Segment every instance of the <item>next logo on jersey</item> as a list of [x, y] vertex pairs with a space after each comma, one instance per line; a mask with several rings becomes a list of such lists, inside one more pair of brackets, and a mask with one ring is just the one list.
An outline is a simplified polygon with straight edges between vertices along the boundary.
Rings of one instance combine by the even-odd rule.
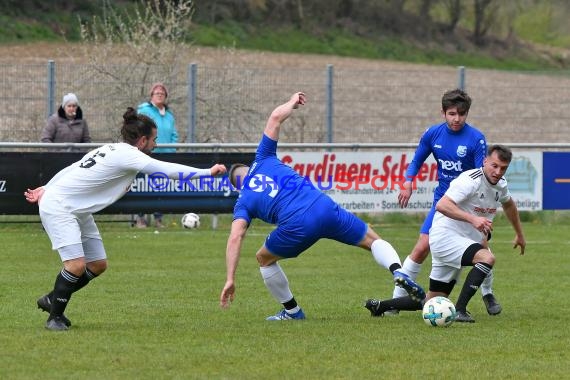
[[438, 161], [442, 170], [453, 170], [459, 172], [463, 172], [462, 166], [462, 162], [460, 161], [456, 161], [456, 162], [438, 159]]

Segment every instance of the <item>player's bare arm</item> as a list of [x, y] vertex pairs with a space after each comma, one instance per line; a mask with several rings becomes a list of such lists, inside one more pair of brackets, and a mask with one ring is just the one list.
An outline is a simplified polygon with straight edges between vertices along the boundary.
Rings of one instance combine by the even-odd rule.
[[273, 140], [277, 141], [279, 138], [280, 127], [283, 122], [289, 117], [294, 109], [298, 108], [299, 105], [304, 105], [306, 101], [306, 95], [302, 92], [298, 92], [293, 94], [289, 100], [285, 103], [275, 108], [271, 114], [267, 122], [264, 132], [264, 134]]
[[460, 209], [457, 205], [452, 199], [445, 195], [439, 200], [436, 206], [436, 210], [440, 212], [448, 217], [453, 219], [467, 222], [474, 226], [477, 230], [481, 231], [485, 235], [492, 231], [492, 222], [486, 218], [470, 214]]
[[241, 253], [241, 247], [247, 231], [248, 226], [247, 221], [241, 219], [237, 219], [232, 222], [231, 231], [227, 241], [226, 256], [226, 265], [227, 269], [226, 282], [220, 296], [220, 306], [223, 308], [228, 308], [235, 297], [235, 276]]
[[515, 231], [516, 235], [513, 244], [513, 248], [520, 247], [520, 254], [524, 255], [526, 244], [519, 215], [518, 210], [515, 203], [512, 198], [506, 202], [502, 204], [503, 209], [507, 218], [513, 227]]
[[405, 181], [402, 187], [398, 196], [398, 201], [401, 208], [406, 208], [411, 197], [412, 193], [412, 182], [410, 181]]

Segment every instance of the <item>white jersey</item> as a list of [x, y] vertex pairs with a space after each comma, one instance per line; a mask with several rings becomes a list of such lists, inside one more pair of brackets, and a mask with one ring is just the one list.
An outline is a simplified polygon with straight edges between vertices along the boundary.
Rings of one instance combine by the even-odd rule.
[[155, 160], [135, 147], [126, 143], [116, 143], [102, 146], [87, 153], [83, 158], [60, 171], [44, 186], [45, 191], [39, 206], [41, 210], [50, 213], [72, 213], [76, 214], [95, 213], [110, 205], [122, 197], [129, 189], [138, 172], [150, 174], [158, 172], [166, 174], [169, 178], [178, 179], [180, 173], [191, 174], [198, 176], [210, 175], [210, 169], [198, 169], [188, 166]]
[[[455, 202], [460, 209], [468, 213], [478, 216], [484, 217], [491, 221], [495, 218], [497, 207], [506, 202], [512, 197], [507, 187], [507, 182], [505, 178], [501, 178], [497, 184], [493, 185], [488, 181], [483, 172], [482, 168], [465, 171], [460, 174], [456, 179], [451, 182], [450, 186], [445, 195]], [[443, 239], [451, 239], [455, 236], [461, 236], [478, 242], [482, 242], [484, 237], [482, 233], [469, 223], [449, 218], [438, 211], [435, 215], [433, 221], [430, 231], [430, 237], [439, 237]]]

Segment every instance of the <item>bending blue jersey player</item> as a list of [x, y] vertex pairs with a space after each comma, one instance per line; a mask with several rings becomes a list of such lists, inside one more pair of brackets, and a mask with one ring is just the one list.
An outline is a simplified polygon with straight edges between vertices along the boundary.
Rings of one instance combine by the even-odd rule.
[[305, 315], [295, 299], [290, 289], [287, 277], [278, 263], [279, 260], [296, 257], [323, 237], [369, 250], [378, 264], [390, 270], [397, 285], [403, 287], [413, 299], [420, 300], [425, 297], [424, 290], [399, 271], [401, 263], [398, 255], [390, 243], [384, 240], [363, 221], [334, 202], [330, 197], [316, 189], [309, 179], [301, 176], [290, 167], [282, 163], [276, 154], [278, 140], [281, 125], [299, 105], [305, 105], [305, 93], [299, 92], [292, 95], [290, 100], [274, 109], [268, 120], [253, 163], [250, 167], [242, 164], [233, 165], [229, 173], [231, 184], [241, 192], [234, 208], [234, 218], [227, 244], [226, 256], [227, 274], [226, 282], [220, 296], [220, 307], [228, 308], [236, 293], [235, 276], [241, 253], [242, 244], [249, 226], [253, 219], [257, 218], [277, 226], [267, 237], [262, 247], [257, 251], [256, 256], [265, 285], [276, 300], [284, 306], [276, 315], [269, 316], [266, 320], [295, 320], [304, 319]]
[[[465, 122], [467, 118], [471, 104], [471, 98], [463, 90], [455, 89], [445, 93], [442, 98], [442, 114], [444, 118], [444, 122], [427, 129], [420, 140], [412, 161], [406, 170], [406, 180], [398, 197], [399, 204], [403, 208], [407, 207], [412, 191], [413, 178], [417, 175], [423, 163], [432, 154], [437, 162], [439, 183], [435, 190], [433, 204], [420, 230], [420, 236], [414, 248], [404, 261], [402, 271], [415, 280], [419, 273], [422, 265], [429, 253], [429, 233], [436, 210], [436, 204], [446, 192], [452, 180], [458, 177], [463, 171], [482, 167], [486, 152], [486, 142], [483, 133]], [[489, 315], [495, 315], [501, 313], [501, 307], [496, 300], [492, 291], [493, 272], [490, 273], [481, 286], [483, 298]], [[405, 292], [401, 292], [399, 288], [394, 288], [393, 298], [405, 296]]]

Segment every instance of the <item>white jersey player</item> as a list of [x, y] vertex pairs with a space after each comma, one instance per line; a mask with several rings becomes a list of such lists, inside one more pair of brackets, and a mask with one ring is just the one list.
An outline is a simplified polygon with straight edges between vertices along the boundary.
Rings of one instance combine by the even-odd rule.
[[519, 246], [523, 255], [526, 244], [517, 208], [507, 188], [507, 182], [503, 177], [512, 159], [512, 152], [506, 146], [494, 145], [489, 148], [482, 168], [464, 172], [458, 178], [451, 182], [450, 187], [436, 207], [437, 211], [430, 232], [429, 239], [432, 256], [432, 270], [430, 274], [430, 289], [427, 299], [440, 295], [447, 296], [451, 293], [463, 266], [473, 266], [467, 276], [456, 304], [457, 315], [456, 322], [475, 322], [466, 309], [468, 303], [492, 268], [495, 262], [495, 255], [485, 246], [486, 236], [492, 231], [493, 221], [497, 211], [497, 207], [501, 205], [516, 234], [513, 247]]
[[44, 186], [24, 192], [28, 202], [39, 204], [39, 211], [42, 223], [51, 241], [53, 250], [58, 250], [64, 267], [57, 276], [53, 291], [40, 298], [37, 303], [39, 308], [50, 313], [46, 325], [49, 330], [67, 330], [71, 323], [64, 315], [64, 311], [72, 294], [86, 285], [89, 281], [103, 272], [107, 266], [107, 258], [101, 237], [92, 214], [112, 204], [124, 195], [139, 172], [149, 174], [160, 173], [174, 179], [222, 174], [226, 172], [225, 166], [217, 164], [208, 169], [200, 169], [180, 164], [164, 162], [152, 158], [148, 155], [156, 145], [157, 128], [153, 121], [144, 115], [138, 115], [131, 107], [125, 114], [121, 133], [125, 142], [105, 145], [86, 154], [82, 159], [60, 171]]
[[[515, 230], [514, 248], [519, 247], [523, 255], [526, 244], [517, 208], [507, 188], [507, 182], [503, 177], [512, 159], [512, 152], [507, 147], [492, 144], [489, 148], [482, 168], [469, 170], [461, 174], [451, 182], [450, 187], [436, 205], [436, 213], [429, 234], [429, 241], [432, 258], [432, 268], [429, 289], [426, 300], [436, 296], [448, 296], [452, 291], [463, 266], [473, 266], [467, 276], [455, 306], [457, 311], [456, 322], [475, 322], [466, 309], [468, 303], [492, 268], [495, 262], [494, 254], [486, 247], [486, 236], [492, 231], [493, 221], [497, 211], [497, 207], [501, 205], [507, 218]], [[385, 301], [369, 300], [366, 306], [375, 317], [391, 310], [421, 310], [422, 303], [414, 301], [406, 296]]]

